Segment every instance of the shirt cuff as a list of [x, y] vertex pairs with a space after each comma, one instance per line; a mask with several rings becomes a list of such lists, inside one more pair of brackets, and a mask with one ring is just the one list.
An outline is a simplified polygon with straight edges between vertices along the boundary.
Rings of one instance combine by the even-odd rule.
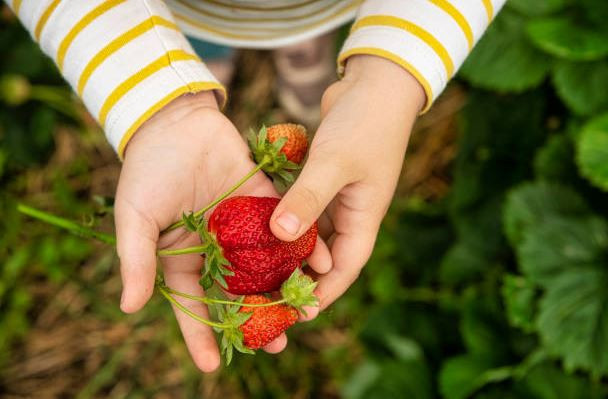
[[426, 112], [454, 75], [505, 0], [483, 0], [473, 3], [467, 0], [385, 0], [368, 0], [363, 2], [351, 31], [338, 57], [338, 74], [343, 75], [346, 61], [350, 56], [361, 54], [380, 56], [401, 66], [418, 80], [426, 94], [426, 103], [421, 113]]

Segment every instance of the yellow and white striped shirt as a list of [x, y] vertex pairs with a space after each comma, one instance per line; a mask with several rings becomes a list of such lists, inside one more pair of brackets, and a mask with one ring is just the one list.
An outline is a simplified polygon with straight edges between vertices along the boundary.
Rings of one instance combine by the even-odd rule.
[[46, 53], [54, 59], [62, 73], [104, 129], [109, 140], [121, 157], [128, 140], [145, 121], [161, 108], [180, 95], [213, 89], [222, 102], [226, 99], [225, 90], [196, 55], [182, 32], [194, 37], [213, 42], [237, 47], [260, 48], [275, 48], [295, 43], [325, 33], [355, 18], [355, 22], [338, 58], [338, 72], [342, 72], [345, 61], [354, 54], [369, 54], [389, 59], [409, 71], [423, 86], [427, 96], [426, 111], [447, 84], [506, 0], [165, 0], [6, 0]]

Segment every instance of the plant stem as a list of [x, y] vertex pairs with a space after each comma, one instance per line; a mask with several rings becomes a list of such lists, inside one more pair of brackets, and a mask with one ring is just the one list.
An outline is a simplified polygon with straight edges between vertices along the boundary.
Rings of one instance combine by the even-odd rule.
[[168, 301], [174, 305], [183, 312], [194, 319], [198, 321], [211, 327], [224, 328], [232, 327], [230, 325], [214, 322], [210, 320], [205, 319], [197, 315], [191, 311], [172, 297], [167, 290], [166, 290], [160, 285], [156, 285], [161, 293]]
[[207, 247], [207, 245], [198, 245], [200, 246], [195, 246], [191, 247], [176, 249], [168, 249], [158, 250], [157, 252], [158, 256], [170, 256], [186, 254], [198, 253], [202, 253]]
[[[268, 164], [269, 161], [264, 160], [254, 168], [246, 175], [242, 178], [231, 188], [225, 192], [212, 202], [203, 208], [193, 214], [196, 218], [200, 217], [207, 211], [216, 205], [227, 197], [239, 188], [248, 180]], [[160, 233], [163, 234], [172, 231], [184, 225], [183, 219], [174, 223]]]
[[22, 213], [55, 226], [68, 230], [77, 235], [87, 238], [93, 238], [108, 244], [115, 245], [116, 241], [115, 237], [112, 235], [96, 231], [90, 228], [64, 218], [57, 216], [20, 203], [17, 206], [17, 210]]
[[174, 290], [171, 288], [163, 285], [163, 289], [172, 294], [193, 300], [201, 302], [207, 304], [217, 304], [236, 305], [250, 307], [264, 307], [283, 304], [287, 301], [283, 299], [263, 304], [245, 304], [238, 302], [206, 297], [197, 296], [184, 293]]
[[[100, 232], [72, 221], [20, 203], [17, 206], [17, 210], [22, 213], [39, 220], [52, 225], [69, 231], [77, 235], [87, 238], [93, 238], [114, 246], [116, 243], [116, 237], [106, 233]], [[160, 256], [171, 256], [184, 254], [201, 253], [206, 248], [206, 244], [196, 246], [176, 249], [168, 249], [158, 250], [157, 253]]]

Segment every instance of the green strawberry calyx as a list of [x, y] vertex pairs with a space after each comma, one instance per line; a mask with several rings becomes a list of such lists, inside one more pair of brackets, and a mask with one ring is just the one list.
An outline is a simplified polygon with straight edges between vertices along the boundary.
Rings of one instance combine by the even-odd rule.
[[304, 306], [318, 306], [318, 297], [313, 293], [318, 283], [309, 276], [302, 272], [300, 268], [297, 268], [290, 276], [288, 279], [284, 281], [280, 289], [282, 299], [286, 304], [295, 308], [306, 316], [306, 311], [304, 310]]
[[[221, 323], [229, 327], [215, 327], [216, 332], [221, 333], [220, 346], [221, 353], [225, 357], [227, 366], [231, 363], [234, 350], [246, 354], [255, 354], [253, 350], [245, 346], [243, 334], [239, 327], [247, 321], [252, 316], [253, 312], [239, 312], [241, 305], [226, 305], [214, 304], [216, 310], [218, 319]], [[238, 302], [242, 302], [242, 296]]]
[[227, 288], [227, 284], [223, 276], [230, 276], [235, 275], [233, 271], [229, 269], [230, 263], [225, 257], [222, 249], [213, 233], [208, 231], [206, 220], [202, 217], [198, 218], [194, 213], [183, 214], [182, 220], [186, 229], [191, 232], [197, 233], [201, 239], [202, 245], [196, 247], [201, 255], [204, 255], [204, 265], [201, 271], [201, 276], [199, 283], [205, 290], [210, 288], [216, 280], [222, 288]]
[[248, 143], [253, 156], [254, 161], [260, 166], [263, 171], [270, 175], [273, 179], [277, 179], [286, 184], [294, 182], [293, 171], [300, 169], [299, 165], [287, 159], [287, 156], [280, 151], [287, 142], [287, 138], [282, 137], [272, 143], [267, 139], [267, 129], [264, 125], [257, 134], [251, 129], [248, 138]]

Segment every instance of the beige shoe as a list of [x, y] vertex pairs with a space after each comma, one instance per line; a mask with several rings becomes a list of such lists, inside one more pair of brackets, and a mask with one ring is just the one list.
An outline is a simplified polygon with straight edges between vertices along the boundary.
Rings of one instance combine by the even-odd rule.
[[277, 72], [277, 82], [276, 86], [278, 101], [285, 111], [294, 121], [302, 123], [312, 130], [316, 128], [320, 121], [320, 101], [326, 88], [337, 79], [335, 68], [335, 33], [331, 33], [301, 43], [274, 51], [273, 56]]

